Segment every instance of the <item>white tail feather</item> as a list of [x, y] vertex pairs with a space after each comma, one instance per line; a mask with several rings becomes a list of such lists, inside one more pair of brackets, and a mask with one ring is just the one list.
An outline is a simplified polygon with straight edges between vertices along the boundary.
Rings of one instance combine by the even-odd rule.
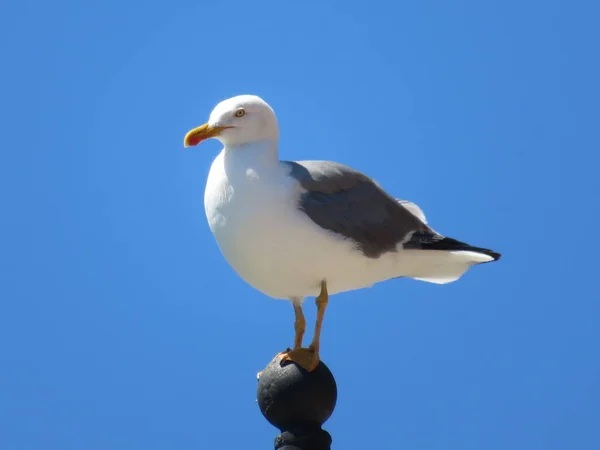
[[407, 259], [405, 276], [419, 280], [439, 284], [446, 284], [457, 280], [472, 266], [477, 264], [489, 262], [494, 259], [489, 256], [481, 253], [470, 251], [440, 251], [406, 250], [411, 253]]

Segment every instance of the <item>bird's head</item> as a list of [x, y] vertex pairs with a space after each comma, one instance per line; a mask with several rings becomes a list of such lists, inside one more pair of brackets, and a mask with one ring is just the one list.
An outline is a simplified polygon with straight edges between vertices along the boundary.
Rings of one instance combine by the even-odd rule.
[[212, 111], [207, 123], [189, 131], [184, 138], [184, 147], [194, 146], [207, 139], [216, 138], [226, 146], [244, 145], [267, 140], [277, 140], [279, 134], [277, 121], [273, 110], [266, 102], [257, 96], [249, 95], [240, 95], [220, 102]]

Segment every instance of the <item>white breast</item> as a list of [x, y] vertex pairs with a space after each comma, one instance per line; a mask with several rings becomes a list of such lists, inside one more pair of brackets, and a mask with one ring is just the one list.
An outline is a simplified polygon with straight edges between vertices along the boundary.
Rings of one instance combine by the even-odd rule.
[[294, 236], [291, 216], [296, 214], [294, 207], [298, 192], [297, 184], [286, 176], [279, 163], [269, 164], [248, 163], [246, 158], [225, 157], [225, 150], [213, 162], [207, 182], [205, 194], [205, 210], [209, 225], [225, 258], [241, 277], [252, 286], [270, 296], [280, 298], [288, 298], [294, 288], [287, 277], [283, 277], [283, 271], [290, 271], [298, 243]]
[[357, 249], [355, 244], [316, 226], [297, 206], [301, 189], [298, 183], [289, 176], [289, 168], [276, 161], [261, 163], [250, 155], [227, 155], [224, 150], [212, 163], [205, 192], [205, 210], [209, 225], [226, 260], [247, 283], [267, 295], [277, 298], [303, 297], [317, 295], [319, 291], [321, 280], [326, 279], [330, 293], [339, 292], [369, 286], [376, 282], [396, 275], [388, 260], [367, 258]]

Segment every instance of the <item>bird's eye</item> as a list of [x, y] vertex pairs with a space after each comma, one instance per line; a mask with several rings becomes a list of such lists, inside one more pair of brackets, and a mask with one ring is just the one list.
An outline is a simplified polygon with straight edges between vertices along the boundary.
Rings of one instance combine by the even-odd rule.
[[239, 118], [244, 116], [245, 114], [245, 110], [243, 109], [238, 109], [235, 113], [235, 117], [237, 117]]

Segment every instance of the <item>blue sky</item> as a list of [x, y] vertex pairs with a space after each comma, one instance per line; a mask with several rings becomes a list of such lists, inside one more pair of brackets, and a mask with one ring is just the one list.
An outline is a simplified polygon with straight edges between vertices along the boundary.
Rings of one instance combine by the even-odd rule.
[[[457, 283], [441, 286], [400, 279], [332, 298], [323, 329], [322, 356], [337, 377], [339, 405], [325, 428], [333, 434], [335, 448], [349, 450], [369, 448], [558, 450], [600, 448], [600, 296], [597, 289], [598, 151], [598, 5], [578, 1], [332, 2], [70, 1], [4, 2], [0, 19], [0, 118], [2, 124], [0, 258], [0, 448], [8, 450], [205, 449], [243, 441], [248, 448], [271, 448], [276, 431], [261, 416], [255, 403], [256, 373], [292, 341], [293, 311], [288, 303], [270, 300], [243, 283], [221, 257], [204, 218], [203, 191], [210, 163], [220, 148], [215, 140], [193, 149], [182, 149], [182, 138], [189, 129], [204, 122], [216, 102], [241, 93], [259, 94], [275, 108], [281, 125], [282, 159], [328, 159], [346, 163], [374, 177], [393, 195], [419, 203], [435, 230], [504, 253], [501, 262], [473, 269]], [[312, 301], [306, 307], [309, 320], [315, 319]]]

